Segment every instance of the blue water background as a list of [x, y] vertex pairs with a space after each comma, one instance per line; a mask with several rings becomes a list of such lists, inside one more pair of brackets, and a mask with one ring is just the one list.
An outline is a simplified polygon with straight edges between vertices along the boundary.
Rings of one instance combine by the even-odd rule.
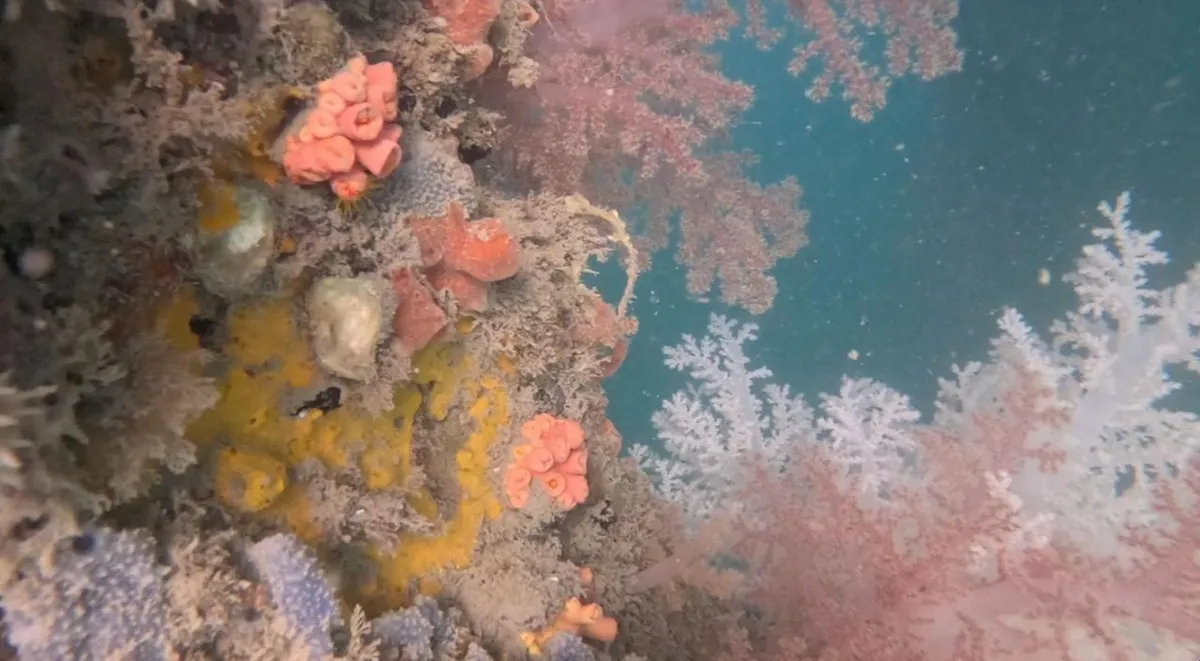
[[[757, 100], [733, 135], [735, 147], [753, 150], [762, 157], [753, 177], [766, 183], [794, 174], [805, 188], [803, 205], [811, 211], [810, 245], [775, 270], [781, 292], [772, 310], [757, 318], [714, 301], [688, 300], [682, 272], [664, 252], [639, 283], [634, 311], [641, 325], [623, 369], [606, 383], [610, 417], [629, 442], [655, 443], [650, 417], [664, 399], [687, 383], [662, 365], [662, 346], [677, 343], [682, 333], [703, 334], [711, 310], [760, 324], [762, 335], [750, 354], [776, 372], [776, 379], [811, 397], [836, 389], [843, 374], [879, 379], [906, 393], [928, 416], [939, 376], [948, 376], [950, 365], [984, 358], [1000, 308], [1014, 305], [1040, 330], [1075, 304], [1071, 290], [1059, 278], [1070, 269], [1100, 218], [1094, 207], [1125, 189], [1133, 192], [1133, 221], [1139, 229], [1160, 229], [1173, 262], [1163, 275], [1175, 279], [1200, 258], [1200, 2], [1185, 0], [1098, 2], [997, 2], [962, 0], [957, 29], [966, 58], [963, 72], [929, 83], [906, 77], [892, 86], [886, 108], [868, 125], [854, 121], [839, 98], [816, 105], [804, 97], [805, 83], [786, 74], [789, 45], [764, 54], [740, 39], [720, 48], [727, 74], [756, 86]], [[1043, 267], [1053, 276], [1050, 285], [1039, 285], [1038, 274]]]

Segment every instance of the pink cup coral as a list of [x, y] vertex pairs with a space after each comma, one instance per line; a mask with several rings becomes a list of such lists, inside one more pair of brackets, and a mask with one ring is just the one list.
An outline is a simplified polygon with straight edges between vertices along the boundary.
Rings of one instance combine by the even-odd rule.
[[370, 175], [380, 179], [391, 174], [401, 162], [401, 151], [399, 145], [402, 128], [393, 123], [397, 116], [397, 78], [392, 62], [368, 64], [365, 57], [359, 56], [351, 59], [343, 71], [318, 84], [316, 105], [301, 118], [299, 128], [286, 137], [283, 164], [286, 174], [295, 183], [305, 185], [328, 181], [337, 198], [354, 202], [366, 191]]
[[586, 500], [589, 492], [586, 478], [587, 456], [582, 428], [578, 422], [542, 413], [522, 425], [521, 435], [527, 441], [513, 448], [513, 461], [506, 470], [504, 488], [511, 504], [517, 508], [522, 508], [527, 504], [532, 484], [536, 480], [547, 494], [560, 506], [570, 509]]

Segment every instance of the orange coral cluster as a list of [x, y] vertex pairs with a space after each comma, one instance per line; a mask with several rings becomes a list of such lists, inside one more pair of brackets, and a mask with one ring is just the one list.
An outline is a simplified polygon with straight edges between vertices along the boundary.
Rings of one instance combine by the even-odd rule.
[[532, 483], [536, 479], [551, 498], [568, 510], [587, 499], [589, 490], [586, 478], [588, 452], [584, 445], [584, 437], [581, 425], [576, 421], [557, 418], [543, 412], [521, 426], [521, 435], [527, 441], [513, 448], [513, 461], [505, 471], [504, 488], [510, 502], [515, 508], [522, 508], [527, 504]]
[[498, 219], [490, 218], [469, 221], [461, 204], [453, 201], [443, 217], [413, 219], [410, 224], [420, 248], [422, 265], [421, 270], [428, 282], [423, 282], [415, 269], [403, 269], [393, 274], [392, 281], [397, 298], [397, 311], [393, 321], [393, 330], [404, 354], [411, 355], [425, 346], [448, 324], [448, 317], [435, 300], [433, 292], [446, 291], [453, 296], [459, 309], [476, 312], [484, 311], [488, 305], [487, 284], [510, 278], [517, 274], [520, 264], [518, 243]]
[[591, 570], [585, 567], [579, 570], [579, 576], [588, 594], [588, 598], [584, 599], [573, 597], [568, 600], [563, 609], [547, 627], [538, 632], [526, 632], [521, 635], [521, 640], [531, 654], [538, 655], [548, 640], [558, 633], [564, 633], [581, 636], [604, 642], [612, 642], [618, 634], [618, 622], [613, 618], [605, 615], [600, 605], [594, 602], [594, 578]]
[[400, 163], [401, 151], [398, 143], [403, 129], [393, 121], [397, 118], [397, 76], [392, 62], [383, 62], [370, 65], [362, 55], [351, 59], [343, 71], [318, 84], [316, 105], [303, 117], [301, 127], [286, 137], [283, 159], [284, 170], [293, 182], [304, 185], [328, 181], [338, 198], [348, 201], [357, 200], [366, 190], [370, 175], [380, 178], [390, 175]]

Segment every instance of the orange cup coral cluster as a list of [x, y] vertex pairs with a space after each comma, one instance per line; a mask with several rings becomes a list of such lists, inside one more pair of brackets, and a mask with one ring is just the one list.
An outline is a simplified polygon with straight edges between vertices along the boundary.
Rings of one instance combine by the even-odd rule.
[[584, 446], [584, 436], [582, 428], [578, 422], [542, 413], [521, 426], [521, 435], [527, 441], [513, 448], [513, 461], [507, 468], [504, 479], [505, 492], [513, 507], [523, 508], [528, 502], [532, 485], [535, 479], [555, 502], [566, 509], [570, 509], [586, 500], [589, 492], [586, 476], [588, 451]]
[[338, 199], [356, 201], [367, 189], [370, 175], [381, 179], [392, 173], [401, 162], [399, 143], [403, 129], [393, 121], [397, 118], [397, 78], [393, 63], [368, 64], [365, 57], [359, 56], [351, 59], [343, 71], [318, 84], [316, 105], [303, 116], [301, 126], [286, 137], [283, 164], [286, 174], [295, 183], [305, 185], [328, 181]]
[[581, 568], [579, 573], [581, 581], [589, 595], [587, 599], [572, 597], [566, 603], [563, 609], [546, 628], [538, 632], [526, 632], [521, 635], [522, 642], [531, 654], [539, 655], [550, 638], [559, 633], [566, 633], [580, 636], [607, 643], [615, 640], [619, 630], [617, 621], [613, 618], [605, 615], [601, 606], [593, 601], [595, 589], [593, 572], [587, 568]]
[[453, 296], [459, 309], [479, 313], [488, 307], [488, 284], [512, 277], [520, 270], [519, 245], [499, 220], [492, 218], [469, 221], [462, 206], [456, 202], [451, 204], [443, 217], [413, 219], [410, 224], [419, 244], [422, 262], [421, 274], [425, 276], [425, 283], [415, 269], [403, 269], [392, 275], [393, 287], [397, 297], [397, 310], [393, 325], [394, 335], [398, 340], [404, 353], [411, 355], [426, 345], [449, 323], [448, 317], [435, 300], [433, 292], [447, 291]]

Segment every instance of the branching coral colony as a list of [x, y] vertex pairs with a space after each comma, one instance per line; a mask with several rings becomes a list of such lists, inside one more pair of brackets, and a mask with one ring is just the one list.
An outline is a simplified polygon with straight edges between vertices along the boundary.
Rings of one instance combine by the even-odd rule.
[[[506, 34], [507, 51], [538, 18], [538, 8], [512, 0], [434, 2], [236, 3], [114, 0], [8, 3], [0, 63], [0, 238], [6, 257], [0, 275], [0, 637], [18, 659], [477, 659], [704, 658], [721, 643], [710, 623], [735, 611], [708, 593], [625, 594], [625, 578], [676, 552], [683, 528], [635, 466], [617, 459], [621, 440], [605, 417], [600, 381], [619, 367], [636, 324], [628, 314], [639, 258], [621, 217], [578, 196], [507, 198], [478, 185], [465, 158], [491, 144], [495, 118], [462, 87], [497, 62], [488, 35]], [[620, 256], [629, 281], [619, 301], [607, 302], [580, 280], [589, 262]]]

